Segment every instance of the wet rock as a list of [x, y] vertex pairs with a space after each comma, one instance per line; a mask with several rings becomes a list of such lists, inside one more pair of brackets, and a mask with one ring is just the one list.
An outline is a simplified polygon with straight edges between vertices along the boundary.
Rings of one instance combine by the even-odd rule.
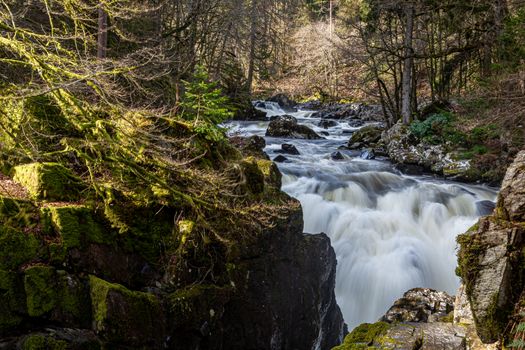
[[376, 155], [373, 149], [366, 149], [362, 151], [360, 155], [360, 158], [364, 159], [369, 160], [375, 159]]
[[321, 131], [320, 134], [325, 136], [329, 136], [330, 135], [329, 132], [325, 131]]
[[285, 111], [288, 112], [295, 112], [298, 110], [294, 107], [296, 107], [297, 103], [289, 98], [287, 95], [283, 94], [277, 94], [266, 100], [268, 101], [278, 103], [281, 108]]
[[300, 153], [294, 145], [290, 144], [282, 144], [280, 150], [276, 150], [275, 153], [289, 154], [292, 155], [300, 155]]
[[381, 139], [381, 135], [384, 130], [382, 127], [374, 125], [369, 125], [358, 130], [353, 133], [349, 142], [349, 148], [355, 147], [355, 144], [359, 144], [369, 146], [373, 146]]
[[394, 322], [435, 322], [449, 314], [453, 309], [454, 299], [444, 292], [440, 292], [426, 288], [415, 288], [405, 293], [401, 299], [397, 300], [394, 304], [380, 320], [391, 323]]
[[345, 158], [341, 152], [337, 151], [332, 153], [331, 154], [330, 156], [332, 160], [344, 160]]
[[484, 201], [480, 201], [476, 202], [477, 214], [480, 216], [484, 216], [491, 215], [494, 211], [496, 205], [494, 202], [487, 200], [482, 200]]
[[363, 126], [365, 123], [366, 122], [360, 119], [351, 119], [347, 121], [347, 122], [350, 127], [355, 128]]
[[408, 175], [413, 175], [417, 176], [422, 175], [426, 172], [422, 166], [411, 164], [406, 164], [400, 163], [395, 165], [395, 168], [402, 173]]
[[280, 155], [276, 156], [273, 160], [275, 162], [281, 163], [285, 162], [289, 162], [288, 158], [286, 158], [286, 157], [282, 155]]
[[320, 136], [307, 126], [298, 124], [297, 119], [291, 116], [279, 116], [279, 117], [271, 121], [266, 132], [266, 136], [277, 137], [291, 138], [304, 139], [319, 139], [323, 138]]
[[324, 120], [319, 121], [318, 126], [323, 128], [326, 129], [337, 126], [338, 124], [336, 121], [323, 119]]

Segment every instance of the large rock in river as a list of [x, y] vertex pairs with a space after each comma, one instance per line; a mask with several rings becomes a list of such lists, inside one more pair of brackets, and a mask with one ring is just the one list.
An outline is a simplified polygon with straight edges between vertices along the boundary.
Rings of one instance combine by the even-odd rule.
[[280, 116], [271, 121], [266, 132], [266, 136], [277, 137], [289, 138], [304, 139], [319, 139], [323, 138], [314, 131], [307, 126], [298, 124], [297, 120], [294, 116], [283, 115], [285, 116]]

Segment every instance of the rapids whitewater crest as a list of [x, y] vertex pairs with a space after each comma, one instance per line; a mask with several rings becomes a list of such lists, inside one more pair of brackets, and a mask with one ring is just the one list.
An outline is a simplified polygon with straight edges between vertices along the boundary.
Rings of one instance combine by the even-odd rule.
[[[337, 256], [336, 298], [350, 330], [363, 322], [375, 322], [406, 291], [415, 287], [426, 287], [445, 291], [451, 295], [455, 294], [460, 282], [454, 271], [457, 264], [455, 238], [475, 223], [481, 214], [478, 208], [481, 201], [494, 201], [498, 190], [484, 186], [469, 185], [437, 179], [430, 176], [409, 176], [401, 174], [387, 159], [364, 160], [360, 158], [360, 152], [339, 149], [358, 128], [342, 119], [327, 129], [317, 126], [321, 119], [312, 117], [313, 111], [284, 112], [276, 103], [266, 102], [263, 109], [260, 102], [258, 109], [267, 113], [267, 118], [285, 114], [294, 116], [300, 123], [308, 126], [326, 138], [319, 140], [290, 139], [267, 137], [265, 151], [273, 160], [283, 143], [293, 144], [297, 148], [299, 155], [286, 154], [287, 161], [277, 164], [283, 175], [282, 190], [299, 200], [302, 204], [304, 217], [304, 231], [311, 234], [323, 232], [329, 235]], [[231, 134], [265, 136], [268, 121], [233, 121], [227, 124]], [[331, 154], [337, 151], [341, 153], [345, 159], [333, 160]]]

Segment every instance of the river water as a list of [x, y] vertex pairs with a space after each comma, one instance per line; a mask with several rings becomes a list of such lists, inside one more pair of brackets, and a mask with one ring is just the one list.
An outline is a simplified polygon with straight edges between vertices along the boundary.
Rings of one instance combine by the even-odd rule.
[[[322, 140], [305, 140], [265, 137], [267, 145], [264, 151], [273, 159], [283, 143], [293, 144], [301, 155], [285, 155], [289, 162], [277, 163], [283, 175], [282, 190], [300, 201], [303, 207], [305, 232], [313, 234], [323, 232], [329, 236], [337, 256], [336, 298], [350, 329], [364, 322], [374, 322], [386, 312], [390, 306], [408, 290], [415, 287], [426, 287], [445, 291], [454, 296], [460, 281], [454, 271], [457, 264], [455, 238], [475, 223], [480, 214], [477, 203], [488, 200], [494, 201], [497, 193], [495, 189], [482, 186], [470, 185], [437, 179], [431, 176], [409, 176], [401, 174], [387, 159], [364, 160], [360, 158], [360, 152], [341, 150], [344, 160], [333, 160], [331, 154], [347, 143], [351, 135], [356, 129], [344, 121], [339, 121], [336, 126], [326, 129], [316, 126], [320, 119], [311, 117], [312, 112], [305, 111], [286, 113], [275, 104], [266, 102], [267, 117], [285, 114], [296, 116], [300, 124], [307, 125], [319, 133], [330, 133]], [[269, 122], [254, 122], [236, 121], [228, 124], [231, 134], [264, 136]]]

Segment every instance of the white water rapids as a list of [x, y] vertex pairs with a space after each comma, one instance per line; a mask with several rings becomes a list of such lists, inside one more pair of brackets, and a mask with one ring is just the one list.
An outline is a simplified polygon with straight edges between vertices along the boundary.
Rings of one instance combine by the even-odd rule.
[[[268, 116], [290, 114], [319, 133], [328, 132], [325, 140], [297, 140], [266, 137], [266, 153], [273, 159], [283, 143], [294, 144], [301, 155], [285, 155], [289, 162], [278, 164], [283, 176], [283, 190], [300, 201], [303, 207], [305, 232], [310, 233], [324, 232], [329, 235], [337, 256], [336, 298], [350, 330], [362, 322], [375, 322], [406, 291], [415, 287], [427, 287], [448, 292], [454, 296], [460, 282], [454, 271], [457, 264], [455, 237], [466, 230], [479, 218], [476, 202], [487, 200], [494, 201], [497, 190], [482, 186], [469, 185], [436, 179], [430, 176], [409, 176], [399, 173], [387, 159], [364, 160], [359, 157], [360, 152], [339, 150], [346, 159], [333, 161], [329, 155], [347, 142], [355, 129], [342, 120], [334, 127], [323, 129], [316, 125], [320, 119], [310, 118], [311, 112], [286, 113], [275, 104], [267, 103], [264, 109]], [[268, 122], [230, 122], [230, 133], [264, 136]]]

